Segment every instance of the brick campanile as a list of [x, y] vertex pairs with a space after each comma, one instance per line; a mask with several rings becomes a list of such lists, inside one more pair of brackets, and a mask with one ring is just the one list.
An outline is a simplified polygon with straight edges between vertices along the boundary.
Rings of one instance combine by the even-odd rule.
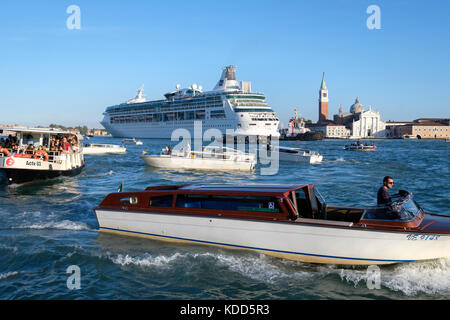
[[319, 93], [320, 94], [319, 99], [319, 114], [318, 123], [328, 120], [328, 90], [326, 86], [325, 79], [325, 73], [323, 73], [323, 77], [321, 87]]

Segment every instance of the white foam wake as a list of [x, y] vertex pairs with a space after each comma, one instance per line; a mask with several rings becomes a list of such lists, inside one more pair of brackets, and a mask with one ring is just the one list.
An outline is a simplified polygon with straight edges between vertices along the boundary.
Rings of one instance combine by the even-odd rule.
[[61, 221], [54, 221], [46, 223], [37, 223], [29, 225], [24, 225], [16, 227], [13, 227], [13, 229], [51, 229], [72, 230], [90, 230], [90, 228], [84, 223], [80, 222], [76, 222], [68, 220], [63, 220]]
[[11, 276], [18, 274], [18, 272], [14, 271], [15, 272], [0, 273], [0, 280], [5, 279]]
[[[422, 262], [415, 262], [383, 267], [380, 268], [380, 284], [381, 288], [386, 288], [393, 291], [400, 292], [407, 296], [416, 296], [421, 294], [425, 294], [445, 296], [450, 296], [450, 259], [439, 259]], [[321, 268], [322, 272], [327, 273], [334, 273], [339, 275], [342, 280], [351, 283], [356, 287], [361, 286], [366, 286], [369, 281], [373, 284], [373, 276], [365, 268], [351, 269], [339, 269], [330, 266]]]
[[127, 254], [125, 255], [120, 254], [116, 257], [112, 257], [111, 260], [115, 263], [123, 266], [130, 265], [134, 265], [147, 267], [152, 266], [160, 267], [165, 266], [169, 264], [179, 258], [185, 256], [179, 253], [176, 253], [170, 256], [159, 255], [154, 257], [147, 254], [141, 257], [133, 257]]
[[432, 261], [409, 263], [411, 264], [398, 265], [392, 273], [388, 273], [384, 278], [382, 272], [382, 284], [394, 291], [400, 291], [409, 296], [414, 296], [422, 293], [436, 295], [450, 296], [450, 259], [438, 259]]

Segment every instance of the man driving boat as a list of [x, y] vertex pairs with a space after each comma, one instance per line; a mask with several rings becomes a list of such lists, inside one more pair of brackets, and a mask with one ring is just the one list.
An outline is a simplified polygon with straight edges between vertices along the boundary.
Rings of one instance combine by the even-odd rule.
[[385, 205], [391, 202], [392, 202], [392, 200], [388, 190], [392, 188], [394, 184], [393, 178], [389, 176], [385, 176], [383, 180], [383, 186], [379, 188], [377, 195], [377, 205], [380, 206]]

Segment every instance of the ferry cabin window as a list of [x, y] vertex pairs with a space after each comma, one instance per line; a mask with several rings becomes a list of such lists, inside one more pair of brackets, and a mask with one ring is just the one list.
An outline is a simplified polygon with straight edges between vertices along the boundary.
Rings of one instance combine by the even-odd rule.
[[150, 198], [149, 206], [156, 207], [172, 207], [173, 199], [173, 195], [168, 195], [164, 196], [155, 196]]
[[237, 197], [223, 196], [201, 195], [177, 195], [176, 206], [178, 208], [193, 208], [204, 209], [223, 210], [246, 211], [269, 212], [281, 212], [277, 199], [272, 197]]

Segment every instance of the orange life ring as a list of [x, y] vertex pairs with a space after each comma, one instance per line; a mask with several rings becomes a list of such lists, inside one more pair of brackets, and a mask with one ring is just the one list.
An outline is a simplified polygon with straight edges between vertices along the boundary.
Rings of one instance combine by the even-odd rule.
[[42, 155], [44, 157], [44, 161], [46, 161], [46, 163], [49, 159], [48, 153], [46, 151], [42, 150], [37, 150], [33, 157], [35, 159], [41, 158], [40, 156]]
[[5, 148], [0, 147], [0, 153], [2, 153], [6, 156], [8, 157], [10, 155], [9, 151]]

